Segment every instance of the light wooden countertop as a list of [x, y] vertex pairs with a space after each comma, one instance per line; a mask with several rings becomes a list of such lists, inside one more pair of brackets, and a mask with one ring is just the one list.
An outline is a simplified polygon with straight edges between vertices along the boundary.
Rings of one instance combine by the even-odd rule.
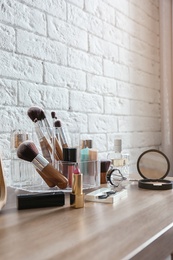
[[16, 207], [16, 193], [9, 187], [7, 204], [0, 213], [0, 259], [5, 260], [12, 259], [16, 260], [39, 259], [60, 259], [64, 260], [69, 259], [90, 259], [95, 260], [106, 259], [110, 260], [129, 259], [158, 259], [163, 259], [173, 252], [173, 190], [159, 191], [146, 190], [138, 188], [137, 183], [133, 182], [126, 189], [124, 196], [113, 204], [108, 204], [93, 202], [86, 202], [84, 208], [78, 209], [69, 208], [69, 195], [67, 195], [65, 206], [61, 207], [23, 210], [18, 211]]

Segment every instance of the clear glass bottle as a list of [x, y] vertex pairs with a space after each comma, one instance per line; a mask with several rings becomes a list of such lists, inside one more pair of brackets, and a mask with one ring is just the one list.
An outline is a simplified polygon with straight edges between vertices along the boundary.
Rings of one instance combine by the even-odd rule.
[[119, 170], [124, 177], [128, 179], [129, 177], [129, 154], [122, 151], [122, 140], [120, 139], [115, 139], [114, 142], [114, 152], [108, 154], [108, 158], [111, 162], [111, 167], [113, 167], [119, 169]]

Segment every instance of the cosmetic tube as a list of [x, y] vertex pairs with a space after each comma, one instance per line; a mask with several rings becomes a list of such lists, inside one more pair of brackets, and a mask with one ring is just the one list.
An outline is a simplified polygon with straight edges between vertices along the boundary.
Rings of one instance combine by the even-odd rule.
[[76, 163], [77, 159], [77, 149], [75, 148], [63, 148], [63, 175], [68, 179], [68, 183], [69, 187], [72, 187], [72, 174], [74, 171], [74, 167]]
[[83, 185], [83, 174], [81, 174], [77, 167], [76, 169], [72, 175], [72, 193], [70, 193], [70, 203], [71, 207], [76, 208], [83, 208], [84, 206], [84, 202]]

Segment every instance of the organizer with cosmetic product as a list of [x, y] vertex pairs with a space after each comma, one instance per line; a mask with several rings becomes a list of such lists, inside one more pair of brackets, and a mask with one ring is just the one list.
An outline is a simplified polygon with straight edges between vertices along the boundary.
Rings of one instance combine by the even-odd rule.
[[89, 154], [90, 156], [84, 159], [79, 156], [81, 148], [80, 145], [80, 137], [79, 133], [72, 132], [72, 134], [68, 134], [71, 138], [70, 142], [66, 135], [59, 119], [57, 120], [55, 112], [51, 112], [52, 120], [52, 128], [48, 121], [43, 110], [38, 107], [32, 107], [28, 109], [28, 115], [34, 124], [34, 130], [32, 129], [30, 135], [23, 130], [16, 130], [12, 132], [11, 137], [11, 181], [10, 186], [19, 189], [30, 191], [37, 191], [37, 192], [62, 190], [68, 193], [72, 188], [72, 175], [76, 162], [80, 170], [83, 174], [83, 188], [85, 189], [97, 187], [100, 185], [100, 162], [97, 157], [97, 153], [95, 149], [90, 149]]

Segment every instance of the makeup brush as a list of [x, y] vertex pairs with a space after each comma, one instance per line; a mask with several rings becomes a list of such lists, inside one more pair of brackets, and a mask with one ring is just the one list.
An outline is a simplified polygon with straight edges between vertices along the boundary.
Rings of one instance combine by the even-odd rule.
[[64, 176], [57, 170], [40, 154], [39, 153], [37, 148], [33, 142], [31, 141], [24, 141], [24, 142], [20, 144], [17, 150], [17, 154], [19, 158], [32, 163], [37, 170], [41, 173], [43, 177], [47, 179], [52, 183], [53, 183], [59, 187], [59, 188], [64, 189], [67, 187], [68, 181], [66, 177]]
[[[41, 119], [42, 116], [40, 110], [40, 108], [36, 106], [33, 106], [29, 108], [27, 112], [28, 115], [33, 122], [34, 122], [35, 119], [40, 120], [41, 123], [42, 117]], [[42, 125], [43, 127], [43, 124]]]
[[[53, 139], [52, 141], [53, 137], [52, 132], [51, 132], [49, 123], [47, 119], [43, 110], [40, 110], [41, 117], [44, 121], [46, 128], [48, 131], [49, 136], [52, 143]], [[59, 160], [62, 160], [63, 159], [63, 155], [61, 147], [57, 138], [55, 136], [54, 141], [54, 142], [56, 153], [57, 157], [58, 155]], [[53, 110], [53, 113], [51, 114], [55, 119], [56, 115], [54, 111]]]
[[55, 132], [57, 129], [60, 137], [60, 140], [63, 148], [68, 148], [67, 140], [63, 129], [61, 123], [61, 121], [60, 120], [56, 120], [54, 123], [55, 128]]
[[41, 127], [40, 126], [40, 122], [36, 119], [34, 120], [35, 124], [35, 129], [39, 142], [42, 152], [42, 153], [46, 160], [47, 159], [51, 164], [52, 162], [51, 156], [52, 150], [52, 148], [49, 143], [47, 139], [44, 135]]
[[51, 113], [51, 116], [53, 120], [53, 125], [54, 127], [54, 122], [56, 118], [57, 120], [56, 114], [53, 110]]
[[[30, 116], [31, 120], [36, 118], [41, 121], [43, 121], [47, 131], [49, 137], [52, 143], [53, 139], [52, 136], [52, 132], [48, 121], [45, 115], [44, 110], [38, 107], [34, 106], [35, 107], [31, 107], [28, 111], [29, 111], [28, 114]], [[63, 155], [61, 147], [58, 140], [55, 137], [55, 143], [54, 141], [55, 145], [56, 153], [59, 160], [62, 160], [63, 159]], [[34, 115], [35, 113], [35, 117]]]
[[30, 107], [28, 111], [28, 115], [31, 119], [33, 122], [36, 117], [38, 119], [36, 120], [43, 121], [45, 126], [47, 129], [48, 135], [50, 139], [52, 135], [52, 133], [51, 132], [49, 123], [46, 117], [43, 109], [37, 106], [32, 106], [34, 107]]
[[[29, 108], [27, 112], [28, 115], [33, 122], [34, 122], [36, 118], [40, 123], [41, 127], [43, 127], [43, 122], [45, 122], [44, 117], [45, 119], [45, 116], [44, 111], [40, 108], [36, 106], [33, 106]], [[49, 125], [48, 127], [48, 121], [45, 125], [45, 127], [51, 128], [50, 127]], [[51, 137], [51, 133], [48, 129], [49, 132], [48, 133], [49, 137]]]
[[37, 135], [39, 141], [43, 156], [50, 162], [52, 162], [51, 156], [52, 150], [52, 149], [46, 137], [43, 132], [43, 124], [41, 120], [42, 114], [41, 116], [40, 109], [38, 107], [34, 106], [28, 109], [27, 113], [30, 118], [35, 124], [35, 131]]

